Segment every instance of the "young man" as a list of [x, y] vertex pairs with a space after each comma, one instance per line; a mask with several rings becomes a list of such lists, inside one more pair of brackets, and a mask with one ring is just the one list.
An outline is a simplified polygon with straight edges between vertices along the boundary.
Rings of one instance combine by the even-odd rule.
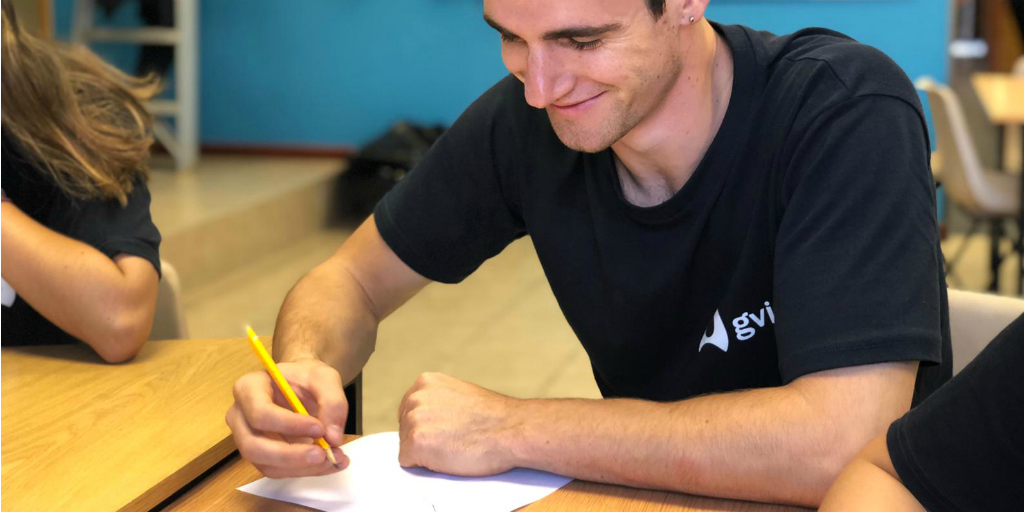
[[270, 380], [259, 372], [239, 379], [227, 418], [242, 454], [269, 477], [313, 475], [334, 471], [321, 451], [286, 440], [322, 434], [339, 445], [346, 408], [340, 384], [358, 373], [372, 351], [377, 324], [430, 281], [458, 282], [517, 237], [530, 234], [560, 306], [588, 353], [605, 400], [516, 400], [446, 376], [426, 373], [410, 389], [400, 407], [401, 463], [461, 475], [493, 474], [521, 465], [584, 479], [737, 498], [815, 505], [847, 461], [911, 405], [949, 378], [950, 348], [926, 131], [917, 95], [902, 72], [882, 54], [830, 31], [816, 30], [779, 37], [737, 26], [718, 26], [703, 19], [707, 0], [562, 0], [485, 0], [484, 19], [501, 34], [503, 60], [511, 73], [471, 106], [417, 168], [391, 192], [337, 254], [297, 283], [282, 307], [275, 340], [276, 355], [319, 419], [301, 417], [274, 403]]
[[1007, 327], [960, 373], [922, 404], [892, 424], [887, 432], [870, 443], [842, 473], [826, 496], [821, 508], [822, 512], [901, 511], [979, 511], [1018, 510], [1024, 502], [1024, 487], [1020, 484], [1024, 471], [1024, 434], [1020, 431], [1024, 420], [1024, 381], [1019, 370], [1024, 360], [1024, 318], [1023, 314]]

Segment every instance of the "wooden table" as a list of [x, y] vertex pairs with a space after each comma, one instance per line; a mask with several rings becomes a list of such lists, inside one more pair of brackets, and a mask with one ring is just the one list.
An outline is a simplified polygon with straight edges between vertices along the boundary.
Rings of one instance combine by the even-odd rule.
[[232, 400], [232, 383], [243, 374], [260, 368], [244, 339], [220, 340], [150, 341], [135, 360], [121, 365], [106, 365], [87, 347], [80, 345], [2, 348], [2, 485], [3, 509], [14, 511], [62, 510], [90, 511], [149, 510], [235, 450], [223, 417]]
[[[619, 486], [585, 482], [576, 480], [541, 500], [521, 508], [519, 512], [557, 512], [590, 511], [640, 512], [644, 511], [681, 512], [808, 512], [802, 508], [709, 498], [677, 493], [643, 490]], [[261, 478], [257, 470], [235, 454], [226, 463], [204, 479], [177, 500], [167, 506], [161, 512], [193, 512], [211, 510], [223, 512], [307, 512], [315, 509], [260, 497], [236, 490], [236, 488]], [[358, 437], [347, 436], [346, 442]]]
[[[1024, 125], [1024, 76], [1002, 73], [975, 73], [972, 77], [972, 84], [990, 121], [1000, 127], [999, 162], [1002, 168], [1003, 142], [1003, 129], [1010, 125]], [[1018, 222], [1020, 233], [1015, 249], [1020, 256], [1018, 288], [1018, 294], [1024, 294], [1024, 169], [1021, 169], [1021, 206]], [[998, 288], [997, 277], [993, 276], [993, 292]]]

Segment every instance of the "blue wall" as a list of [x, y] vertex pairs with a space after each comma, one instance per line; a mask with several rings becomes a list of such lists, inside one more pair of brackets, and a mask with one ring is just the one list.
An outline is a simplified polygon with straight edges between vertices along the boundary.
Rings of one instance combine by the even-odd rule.
[[[253, 0], [239, 1], [211, 0], [200, 2], [201, 139], [204, 143], [291, 146], [351, 146], [365, 143], [400, 118], [423, 123], [451, 123], [473, 99], [507, 73], [500, 62], [498, 36], [481, 21], [481, 0], [390, 0], [384, 3], [364, 0]], [[945, 52], [948, 29], [948, 3], [944, 0], [842, 0], [827, 1], [789, 0], [711, 0], [708, 18], [724, 23], [738, 23], [782, 34], [812, 25], [836, 29], [888, 53], [913, 78], [926, 74], [945, 80], [947, 69]], [[57, 0], [58, 33], [66, 32], [71, 1]], [[116, 61], [130, 60], [131, 52], [123, 49], [109, 54]], [[130, 12], [117, 14], [117, 22], [131, 17]]]

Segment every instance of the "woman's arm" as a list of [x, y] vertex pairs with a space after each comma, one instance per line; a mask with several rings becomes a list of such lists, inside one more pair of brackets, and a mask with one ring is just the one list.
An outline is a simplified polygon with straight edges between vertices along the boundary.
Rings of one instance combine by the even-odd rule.
[[882, 434], [867, 445], [849, 465], [845, 468], [826, 494], [819, 511], [824, 512], [857, 512], [861, 511], [924, 512], [926, 510], [902, 483], [891, 461], [886, 442], [886, 434]]
[[65, 331], [90, 345], [105, 361], [113, 363], [126, 361], [138, 353], [148, 336], [152, 325], [158, 285], [158, 275], [152, 264], [144, 258], [123, 254], [110, 258], [91, 246], [48, 229], [24, 213], [12, 203], [4, 201], [2, 207], [2, 276], [16, 292], [43, 316]]

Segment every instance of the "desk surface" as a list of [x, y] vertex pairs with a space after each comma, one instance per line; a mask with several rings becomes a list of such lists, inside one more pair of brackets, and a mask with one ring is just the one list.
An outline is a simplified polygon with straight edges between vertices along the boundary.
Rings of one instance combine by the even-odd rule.
[[1024, 77], [1005, 73], [974, 73], [971, 78], [973, 86], [991, 122], [995, 124], [1024, 124]]
[[148, 510], [230, 454], [235, 447], [222, 417], [232, 401], [232, 383], [243, 374], [260, 368], [245, 340], [150, 341], [131, 363], [107, 366], [85, 345], [2, 348], [2, 491], [4, 510]]
[[[542, 500], [521, 508], [519, 512], [556, 512], [588, 511], [643, 512], [650, 511], [675, 512], [809, 512], [802, 508], [709, 498], [677, 493], [643, 490], [613, 485], [607, 485], [581, 481], [574, 481]], [[210, 510], [225, 512], [307, 512], [315, 509], [255, 496], [235, 489], [240, 486], [256, 480], [261, 476], [255, 468], [236, 454], [222, 466], [163, 510], [163, 512], [192, 512]], [[346, 442], [357, 437], [348, 436]]]

